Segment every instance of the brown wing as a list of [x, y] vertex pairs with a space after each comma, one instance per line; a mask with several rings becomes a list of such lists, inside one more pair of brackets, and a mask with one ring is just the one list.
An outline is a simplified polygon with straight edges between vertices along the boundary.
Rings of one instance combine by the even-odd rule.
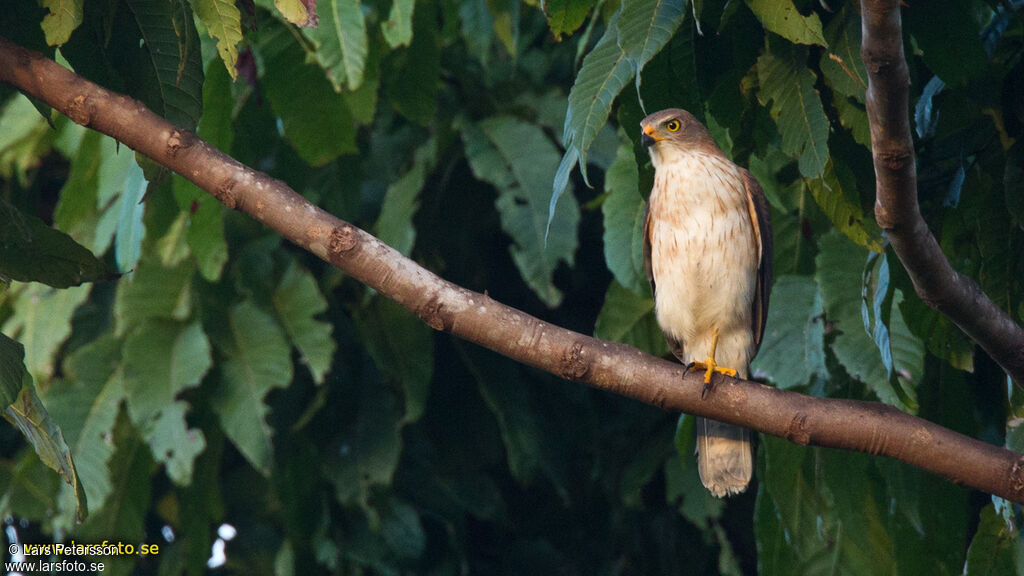
[[[651, 287], [652, 296], [656, 298], [656, 287], [651, 259], [651, 247], [650, 206], [649, 199], [645, 204], [645, 210], [643, 218], [643, 232], [642, 247], [644, 268]], [[683, 349], [683, 344], [664, 331], [662, 332], [665, 337], [671, 351], [680, 362], [684, 362]]]
[[758, 276], [753, 303], [752, 328], [755, 339], [755, 356], [760, 346], [765, 326], [772, 282], [773, 266], [773, 237], [770, 221], [770, 212], [766, 197], [761, 187], [754, 177], [746, 170], [741, 168], [751, 221], [754, 227], [759, 257]]

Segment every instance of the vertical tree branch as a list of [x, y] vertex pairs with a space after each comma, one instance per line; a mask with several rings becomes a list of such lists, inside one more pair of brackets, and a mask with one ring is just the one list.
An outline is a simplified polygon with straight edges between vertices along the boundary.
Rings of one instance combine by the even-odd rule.
[[[899, 0], [862, 0], [862, 55], [869, 77], [866, 99], [877, 185], [875, 211], [877, 223], [885, 230], [894, 250], [910, 276], [917, 293], [925, 303], [947, 316], [994, 359], [1020, 386], [1024, 387], [1024, 330], [988, 297], [972, 279], [957, 272], [949, 263], [921, 215], [918, 203], [914, 147], [909, 122], [909, 74], [904, 52]], [[917, 5], [909, 9], [926, 10], [926, 5]]]

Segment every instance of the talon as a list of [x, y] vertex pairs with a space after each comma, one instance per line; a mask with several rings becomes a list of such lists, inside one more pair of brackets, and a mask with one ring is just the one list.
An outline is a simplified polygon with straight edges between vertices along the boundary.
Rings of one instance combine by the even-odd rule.
[[711, 380], [714, 373], [716, 372], [736, 378], [738, 374], [736, 369], [721, 367], [714, 360], [719, 334], [717, 329], [713, 332], [712, 341], [708, 357], [704, 362], [692, 362], [691, 365], [705, 371], [704, 381], [704, 385], [701, 396], [703, 400], [713, 387]]

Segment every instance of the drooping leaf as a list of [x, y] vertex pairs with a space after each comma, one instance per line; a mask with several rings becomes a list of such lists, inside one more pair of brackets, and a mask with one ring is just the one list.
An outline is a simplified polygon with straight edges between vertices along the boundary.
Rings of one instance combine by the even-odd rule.
[[381, 213], [375, 226], [376, 236], [406, 256], [410, 254], [415, 241], [416, 233], [412, 219], [419, 207], [419, 195], [436, 160], [437, 148], [437, 140], [432, 138], [417, 150], [411, 168], [388, 188], [381, 206]]
[[[548, 213], [549, 197], [546, 193], [547, 186], [553, 179], [559, 163], [557, 149], [540, 128], [509, 116], [490, 117], [479, 126], [501, 158], [507, 176], [495, 176], [493, 182], [505, 181], [512, 183], [502, 189], [496, 204], [501, 216], [503, 230], [511, 236], [515, 243], [509, 250], [524, 280], [549, 307], [556, 307], [560, 302], [563, 294], [553, 285], [552, 276], [560, 261], [572, 266], [577, 245], [577, 228], [579, 220], [579, 208], [575, 202], [565, 201], [559, 203], [548, 234]], [[482, 174], [491, 167], [475, 166], [474, 173]], [[470, 156], [470, 164], [477, 164], [481, 158]], [[493, 160], [494, 155], [482, 158]]]
[[766, 51], [757, 60], [757, 71], [759, 85], [758, 98], [762, 105], [769, 106], [781, 134], [783, 152], [799, 160], [799, 168], [802, 175], [808, 178], [815, 178], [823, 175], [829, 155], [827, 147], [829, 126], [818, 93], [814, 86], [816, 75], [805, 66], [807, 52], [805, 48], [795, 48], [780, 42], [771, 44], [771, 52]]
[[811, 13], [808, 17], [801, 14], [791, 0], [747, 0], [746, 4], [762, 23], [767, 30], [779, 35], [796, 44], [816, 45], [828, 47], [824, 36], [820, 20], [817, 14]]
[[[113, 489], [107, 463], [114, 452], [114, 444], [104, 440], [112, 435], [124, 394], [121, 368], [121, 341], [108, 336], [82, 346], [63, 363], [64, 381], [51, 386], [44, 397], [50, 414], [59, 425], [72, 452], [76, 466], [90, 504], [95, 509], [101, 508]], [[73, 508], [65, 503], [74, 503], [74, 490], [69, 486], [61, 491], [62, 509]], [[73, 525], [73, 519], [67, 519], [68, 526]]]
[[638, 169], [631, 144], [621, 144], [617, 152], [616, 158], [605, 174], [605, 189], [608, 194], [602, 206], [604, 221], [604, 252], [606, 264], [620, 284], [639, 294], [649, 294], [649, 285], [643, 263], [643, 219], [645, 212], [644, 201], [638, 190]]
[[23, 374], [22, 386], [14, 402], [5, 408], [2, 416], [18, 429], [31, 445], [42, 462], [60, 474], [65, 483], [72, 487], [75, 498], [75, 506], [77, 521], [83, 521], [88, 515], [88, 507], [86, 495], [74, 463], [71, 451], [66, 442], [59, 426], [50, 416], [36, 393], [31, 375], [26, 370]]
[[850, 375], [871, 387], [880, 400], [909, 412], [913, 408], [906, 405], [892, 385], [878, 348], [868, 332], [862, 313], [862, 278], [868, 253], [835, 231], [831, 231], [820, 239], [820, 251], [816, 259], [817, 269], [816, 278], [822, 294], [825, 314], [828, 321], [841, 331], [835, 338], [832, 348], [838, 360]]
[[0, 198], [0, 219], [4, 224], [0, 231], [0, 276], [20, 282], [40, 282], [56, 288], [65, 288], [99, 280], [104, 277], [106, 270], [104, 264], [87, 249], [74, 241], [70, 236], [47, 226], [39, 219], [23, 213], [4, 200]]
[[315, 279], [308, 271], [293, 261], [288, 266], [274, 292], [273, 298], [274, 308], [287, 334], [301, 355], [303, 363], [307, 365], [316, 384], [322, 384], [331, 364], [337, 345], [331, 336], [332, 326], [328, 323], [315, 318], [327, 310], [327, 302], [318, 287]]
[[852, 172], [845, 164], [837, 164], [830, 158], [821, 177], [808, 181], [808, 187], [819, 206], [840, 232], [859, 245], [877, 253], [883, 250], [882, 240], [879, 229], [870, 218], [866, 218], [860, 205]]
[[15, 402], [22, 387], [22, 383], [27, 370], [24, 364], [25, 351], [21, 344], [0, 333], [0, 405], [5, 407]]
[[144, 54], [139, 63], [147, 64], [157, 78], [155, 99], [143, 99], [155, 110], [173, 124], [194, 131], [201, 115], [202, 101], [203, 69], [199, 38], [191, 12], [185, 0], [126, 0], [126, 4], [134, 17], [144, 42]]
[[268, 408], [263, 399], [272, 389], [286, 386], [292, 380], [292, 367], [290, 349], [280, 327], [271, 316], [261, 310], [250, 299], [230, 308], [229, 325], [232, 341], [224, 343], [226, 359], [221, 365], [221, 380], [216, 389], [212, 405], [226, 434], [255, 469], [265, 474], [269, 472], [272, 449], [271, 439], [272, 431], [266, 420]]
[[210, 344], [198, 323], [184, 325], [178, 322], [161, 319], [150, 319], [127, 335], [124, 346], [124, 387], [129, 413], [133, 422], [151, 448], [155, 460], [166, 465], [168, 474], [174, 482], [180, 485], [188, 485], [191, 481], [194, 460], [205, 447], [205, 440], [200, 430], [187, 428], [184, 417], [188, 404], [177, 399], [177, 394], [186, 389], [197, 386], [212, 364]]
[[618, 22], [617, 43], [631, 65], [636, 79], [636, 86], [639, 94], [643, 68], [669, 41], [680, 25], [685, 14], [684, 2], [676, 0], [638, 0], [624, 4]]
[[393, 0], [388, 19], [381, 24], [381, 28], [386, 41], [391, 48], [396, 48], [400, 46], [409, 46], [413, 38], [413, 17], [415, 5], [415, 0]]
[[120, 199], [120, 206], [115, 239], [115, 256], [120, 271], [127, 272], [133, 270], [136, 266], [141, 256], [142, 244], [146, 230], [143, 221], [144, 205], [142, 201], [146, 194], [149, 184], [143, 173], [142, 169], [137, 163], [131, 162]]
[[764, 374], [778, 388], [791, 388], [810, 384], [814, 378], [828, 377], [825, 363], [823, 307], [821, 295], [813, 278], [802, 276], [782, 276], [777, 278], [772, 289], [767, 321], [760, 350], [751, 365], [754, 374]]
[[211, 37], [217, 40], [217, 50], [225, 68], [232, 79], [237, 78], [238, 45], [242, 39], [241, 14], [233, 1], [227, 0], [189, 0], [193, 11], [204, 25]]
[[25, 364], [33, 379], [41, 384], [49, 382], [55, 370], [57, 352], [71, 334], [71, 323], [74, 312], [86, 299], [90, 291], [91, 286], [82, 286], [59, 290], [36, 283], [25, 285], [19, 294], [14, 307], [14, 313], [3, 326], [4, 333], [12, 336], [25, 347]]
[[83, 6], [84, 0], [43, 0], [42, 5], [50, 11], [42, 20], [41, 26], [46, 36], [46, 43], [51, 46], [59, 46], [67, 42], [73, 32], [83, 21]]
[[580, 27], [595, 4], [595, 0], [547, 0], [541, 4], [549, 26], [556, 40], [560, 40], [563, 34], [572, 34]]
[[829, 24], [824, 34], [828, 41], [828, 50], [823, 53], [820, 60], [820, 68], [826, 80], [833, 89], [845, 97], [853, 98], [860, 103], [864, 102], [867, 83], [867, 73], [860, 55], [861, 39], [861, 18], [851, 9], [845, 6]]
[[340, 92], [344, 86], [351, 91], [358, 89], [362, 83], [368, 52], [368, 43], [365, 19], [360, 4], [360, 0], [321, 0], [318, 11], [320, 22], [317, 27], [303, 29], [304, 35], [311, 40], [316, 48], [315, 55], [319, 63], [325, 70], [335, 90]]
[[265, 63], [265, 72], [261, 79], [261, 84], [275, 113], [281, 120], [284, 136], [305, 161], [315, 166], [321, 166], [343, 154], [355, 152], [355, 126], [343, 96], [335, 92], [319, 67], [306, 62], [305, 54], [284, 25], [267, 22], [261, 29], [258, 47]]

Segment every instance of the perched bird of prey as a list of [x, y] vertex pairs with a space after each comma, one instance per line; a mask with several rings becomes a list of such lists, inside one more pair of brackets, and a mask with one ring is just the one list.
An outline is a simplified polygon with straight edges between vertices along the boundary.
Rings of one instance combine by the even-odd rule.
[[[760, 345], [764, 329], [772, 272], [772, 239], [767, 202], [759, 184], [748, 171], [732, 163], [717, 146], [706, 128], [691, 114], [681, 109], [668, 109], [649, 115], [641, 122], [643, 143], [649, 152], [655, 172], [654, 186], [649, 198], [644, 231], [644, 263], [654, 295], [656, 318], [674, 354], [684, 365], [705, 371], [705, 394], [709, 392], [714, 372], [745, 379], [749, 377], [749, 366]], [[718, 497], [744, 492], [751, 478], [754, 464], [750, 430], [743, 428], [698, 417], [697, 422], [697, 452], [699, 473], [705, 488]]]

